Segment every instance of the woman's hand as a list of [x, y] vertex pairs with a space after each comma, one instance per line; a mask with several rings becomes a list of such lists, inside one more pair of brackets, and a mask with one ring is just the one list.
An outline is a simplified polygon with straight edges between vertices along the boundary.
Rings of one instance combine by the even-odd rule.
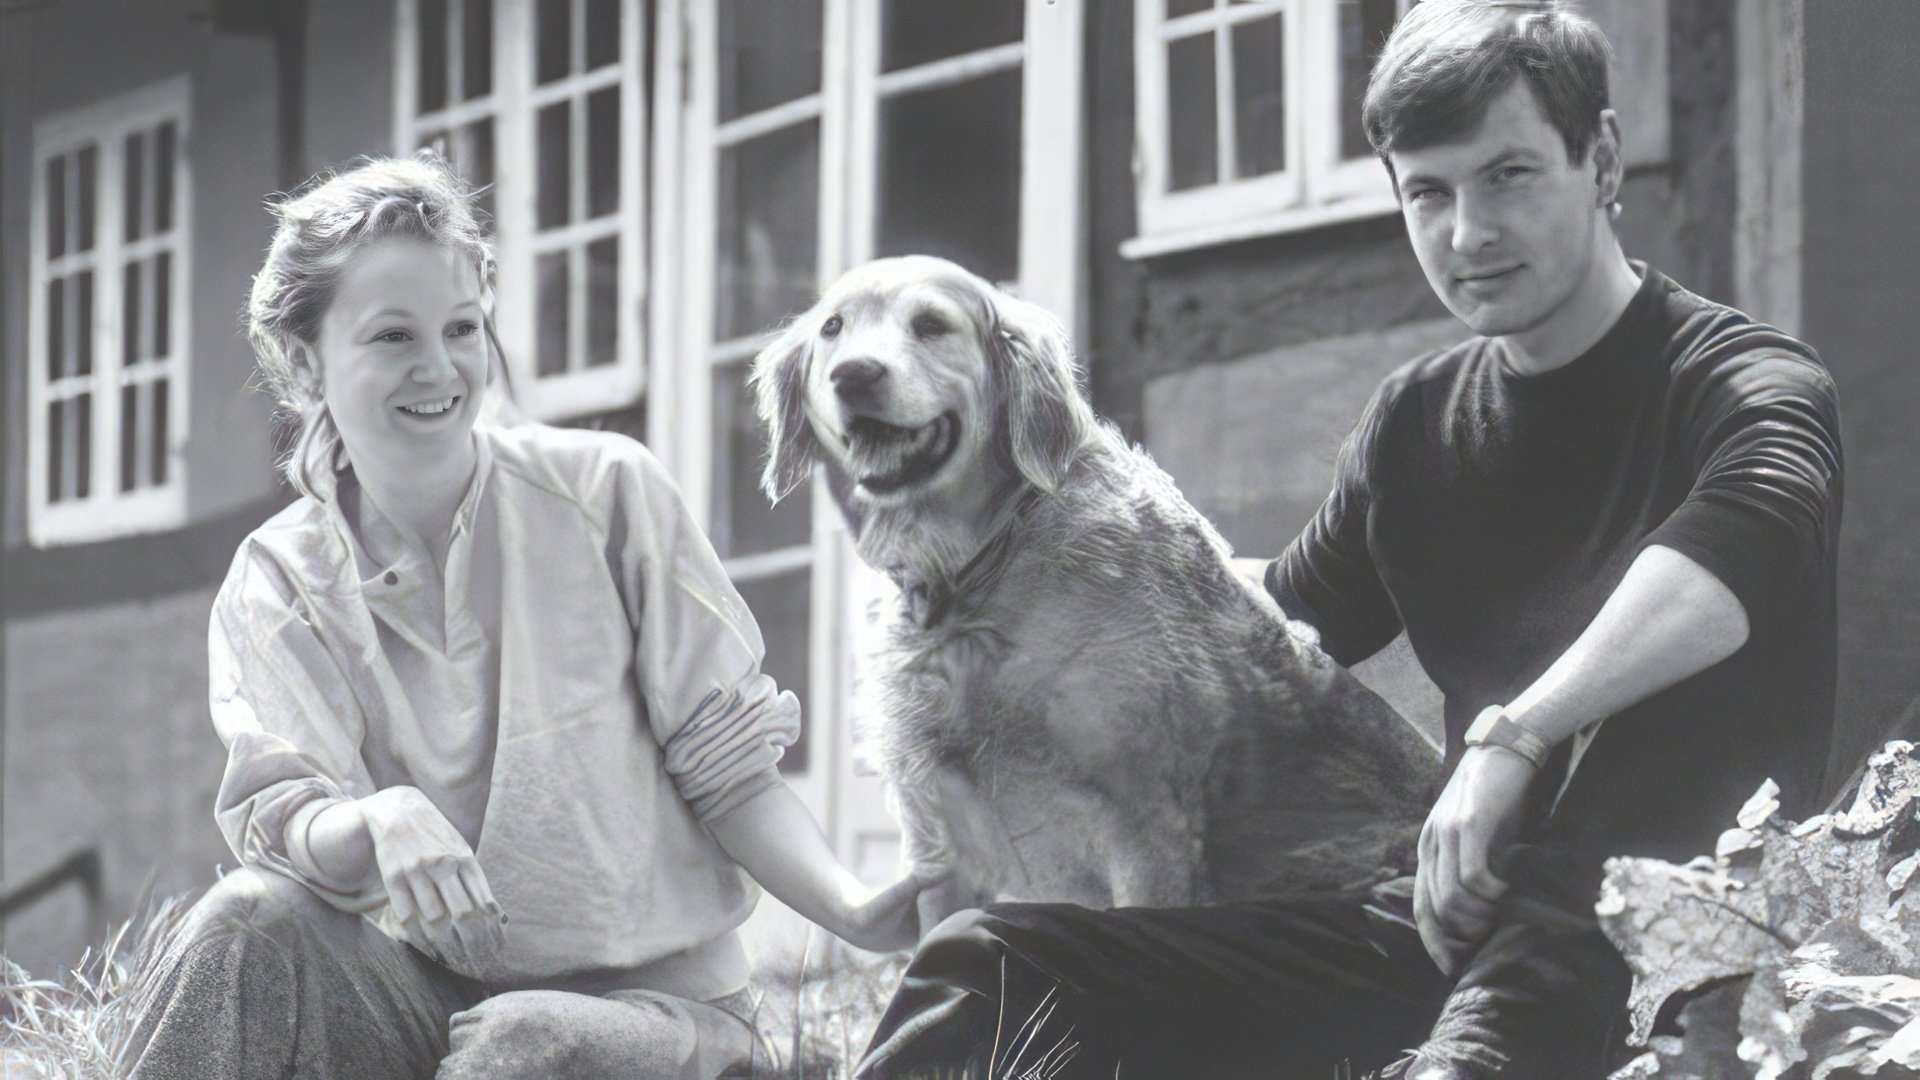
[[397, 785], [356, 801], [373, 843], [375, 860], [389, 902], [407, 940], [440, 961], [462, 971], [475, 971], [475, 961], [493, 956], [502, 948], [505, 918], [468, 843], [431, 801], [415, 787]]
[[912, 948], [920, 938], [920, 913], [918, 901], [925, 890], [946, 880], [951, 875], [939, 870], [917, 867], [906, 875], [869, 896], [854, 895], [849, 897], [838, 927], [829, 927], [850, 944], [869, 951], [886, 952]]

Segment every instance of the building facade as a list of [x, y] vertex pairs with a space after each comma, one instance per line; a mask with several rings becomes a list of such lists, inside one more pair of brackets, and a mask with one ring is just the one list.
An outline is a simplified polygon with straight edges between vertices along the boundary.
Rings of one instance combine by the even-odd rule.
[[[241, 537], [289, 498], [272, 471], [276, 435], [235, 316], [272, 228], [263, 197], [358, 155], [439, 146], [486, 194], [501, 255], [499, 327], [518, 405], [535, 420], [619, 429], [647, 441], [677, 479], [767, 636], [769, 671], [806, 703], [808, 732], [782, 765], [849, 865], [876, 879], [891, 870], [897, 839], [874, 775], [860, 763], [851, 704], [870, 608], [886, 590], [855, 558], [825, 491], [802, 491], [772, 509], [757, 489], [762, 444], [742, 380], [758, 341], [841, 271], [882, 254], [940, 253], [1052, 309], [1074, 330], [1096, 407], [1153, 452], [1243, 554], [1276, 554], [1323, 497], [1335, 446], [1379, 377], [1416, 353], [1463, 336], [1425, 284], [1355, 116], [1367, 63], [1407, 0], [151, 0], [0, 0], [0, 355], [4, 355], [0, 576], [0, 896], [12, 898], [0, 951], [33, 967], [70, 960], [150, 884], [165, 895], [207, 884], [227, 854], [210, 815], [224, 756], [205, 716], [205, 624], [212, 596]], [[1584, 0], [1617, 45], [1614, 83], [1630, 164], [1620, 228], [1630, 255], [1814, 341], [1840, 379], [1852, 482], [1843, 544], [1841, 760], [1850, 760], [1920, 696], [1919, 565], [1904, 552], [1920, 493], [1903, 475], [1920, 387], [1891, 328], [1916, 293], [1913, 228], [1898, 189], [1920, 141], [1895, 103], [1915, 96], [1895, 44], [1920, 27], [1899, 0], [1834, 5], [1785, 0]], [[1432, 722], [1433, 694], [1399, 649], [1363, 670], [1411, 715]]]

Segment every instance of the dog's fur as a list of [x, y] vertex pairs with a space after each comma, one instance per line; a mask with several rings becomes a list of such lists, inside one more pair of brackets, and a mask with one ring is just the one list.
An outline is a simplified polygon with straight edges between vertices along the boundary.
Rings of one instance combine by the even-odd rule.
[[[1439, 752], [1404, 719], [1316, 648], [1309, 628], [1285, 620], [1270, 598], [1232, 572], [1227, 545], [1148, 458], [1095, 418], [1077, 386], [1066, 337], [1050, 315], [937, 258], [911, 257], [878, 261], [848, 274], [756, 357], [753, 377], [772, 448], [763, 483], [777, 500], [822, 463], [864, 560], [892, 576], [902, 600], [881, 658], [876, 745], [916, 859], [952, 862], [961, 903], [992, 895], [1100, 906], [1189, 904], [1356, 884], [1407, 866], [1437, 782]], [[861, 440], [861, 419], [882, 421], [953, 451], [929, 477], [890, 491], [884, 471], [902, 455]], [[849, 394], [849, 371], [869, 381]]]

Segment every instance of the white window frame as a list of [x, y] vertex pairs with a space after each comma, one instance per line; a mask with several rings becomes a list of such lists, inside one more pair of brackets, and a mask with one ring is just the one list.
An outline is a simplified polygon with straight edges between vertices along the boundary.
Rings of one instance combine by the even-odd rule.
[[[1135, 0], [1136, 126], [1136, 182], [1139, 235], [1121, 244], [1122, 254], [1134, 258], [1398, 212], [1399, 206], [1383, 167], [1372, 157], [1341, 159], [1339, 17], [1337, 0], [1256, 0], [1246, 3], [1217, 0], [1213, 9], [1167, 19], [1166, 0]], [[1223, 28], [1279, 14], [1285, 19], [1286, 170], [1170, 192], [1168, 42], [1197, 33], [1215, 33], [1217, 83], [1231, 79], [1231, 45]], [[1221, 173], [1230, 174], [1235, 121], [1229, 95], [1217, 112]], [[1402, 14], [1410, 3], [1398, 0]]]
[[[646, 19], [642, 0], [619, 0], [621, 39], [618, 64], [536, 85], [536, 6], [534, 0], [447, 0], [449, 79], [456, 85], [463, 56], [460, 35], [466, 4], [492, 4], [494, 71], [491, 93], [426, 112], [417, 112], [418, 0], [400, 0], [396, 7], [395, 152], [406, 156], [437, 134], [490, 118], [494, 129], [495, 237], [500, 261], [495, 321], [512, 377], [518, 410], [534, 420], [554, 421], [631, 406], [641, 399], [646, 381], [647, 214], [643, 209], [645, 167], [649, 154], [641, 139], [646, 103], [643, 81]], [[536, 128], [539, 109], [617, 83], [621, 89], [620, 207], [614, 214], [544, 231], [537, 229], [538, 171]], [[543, 377], [538, 376], [538, 258], [542, 253], [578, 248], [570, 258], [567, 371]], [[584, 246], [607, 236], [619, 239], [614, 360], [586, 367], [588, 299]], [[587, 133], [583, 109], [577, 109], [570, 131], [572, 204], [585, 206]], [[571, 19], [584, 23], [584, 0], [573, 0]]]
[[[183, 74], [99, 103], [44, 119], [35, 125], [29, 250], [28, 445], [28, 537], [33, 546], [48, 547], [179, 528], [186, 520], [188, 409], [192, 346], [188, 298], [194, 278], [191, 265], [192, 207], [190, 82]], [[124, 144], [127, 136], [170, 122], [175, 129], [172, 224], [168, 233], [124, 240]], [[45, 172], [48, 160], [96, 144], [94, 246], [86, 253], [69, 252], [50, 262], [47, 257]], [[164, 251], [170, 253], [169, 356], [162, 364], [146, 361], [130, 372], [123, 363], [125, 329], [121, 323], [124, 266]], [[160, 378], [168, 380], [166, 483], [120, 492], [121, 387]], [[47, 381], [46, 291], [49, 278], [82, 269], [93, 271], [91, 374], [63, 378], [58, 390]], [[47, 480], [48, 403], [83, 392], [92, 394], [89, 490], [87, 497], [50, 502]], [[143, 422], [136, 438], [147, 435]]]
[[[823, 0], [823, 80], [819, 93], [717, 125], [715, 0], [661, 0], [655, 93], [654, 322], [647, 425], [650, 444], [676, 478], [697, 521], [709, 522], [712, 505], [712, 370], [749, 357], [767, 338], [762, 334], [718, 344], [712, 338], [716, 170], [722, 127], [746, 134], [765, 122], [820, 118], [820, 214], [816, 278], [824, 285], [873, 256], [878, 190], [879, 101], [887, 93], [954, 82], [988, 71], [1019, 66], [1023, 72], [1021, 210], [1018, 287], [1023, 296], [1051, 309], [1074, 332], [1084, 312], [1082, 141], [1083, 0], [1027, 0], [1023, 42], [881, 74], [881, 0]], [[789, 497], [810, 499], [812, 543], [727, 561], [729, 572], [740, 579], [811, 567], [809, 701], [804, 703], [812, 736], [807, 767], [787, 779], [818, 818], [842, 858], [856, 858], [869, 845], [898, 833], [885, 809], [878, 778], [856, 774], [850, 702], [867, 603], [883, 581], [854, 555], [841, 515], [821, 483]]]

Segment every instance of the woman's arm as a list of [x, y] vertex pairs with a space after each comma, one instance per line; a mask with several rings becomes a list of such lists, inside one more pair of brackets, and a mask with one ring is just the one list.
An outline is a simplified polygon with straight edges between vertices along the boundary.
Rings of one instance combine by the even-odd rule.
[[922, 878], [912, 875], [874, 894], [840, 865], [808, 811], [779, 775], [776, 762], [799, 733], [799, 702], [761, 670], [765, 645], [758, 626], [666, 473], [644, 448], [629, 445], [615, 462], [615, 514], [624, 517], [620, 578], [629, 584], [624, 596], [635, 631], [635, 672], [665, 769], [680, 795], [729, 856], [770, 892], [802, 915], [863, 949], [889, 950], [913, 944], [918, 934], [914, 902]]
[[388, 902], [408, 939], [453, 961], [500, 945], [499, 910], [465, 841], [421, 792], [403, 786], [375, 792], [358, 751], [364, 717], [342, 704], [354, 701], [343, 672], [313, 626], [319, 616], [298, 605], [281, 566], [243, 546], [214, 605], [209, 632], [210, 708], [217, 731], [229, 750], [215, 815], [241, 862], [293, 877], [335, 907], [362, 914]]
[[915, 872], [878, 891], [863, 886], [833, 855], [820, 829], [795, 793], [782, 781], [764, 787], [707, 824], [723, 849], [767, 890], [799, 914], [858, 947], [874, 951], [889, 951], [911, 947], [918, 940], [917, 896], [928, 882]]

